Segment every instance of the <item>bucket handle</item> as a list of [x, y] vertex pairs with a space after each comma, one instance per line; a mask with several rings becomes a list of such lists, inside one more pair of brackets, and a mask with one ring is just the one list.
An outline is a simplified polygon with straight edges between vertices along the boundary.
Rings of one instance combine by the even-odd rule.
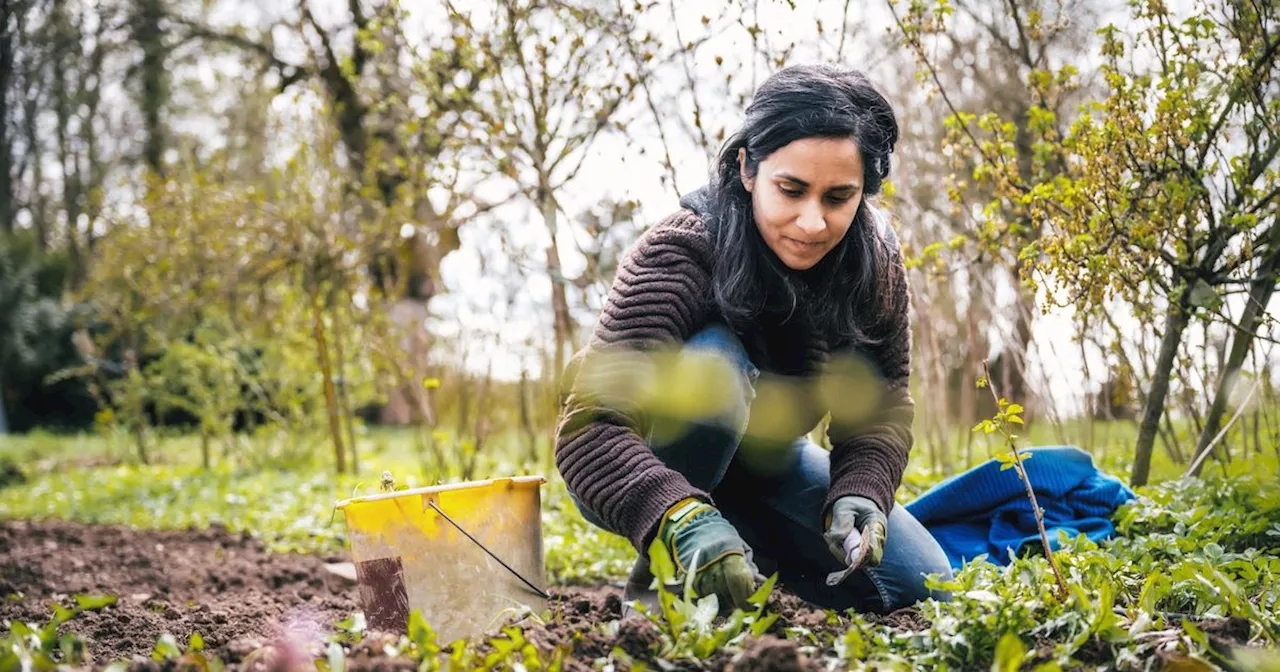
[[424, 498], [429, 506], [493, 559], [519, 579], [539, 596], [544, 599], [550, 599], [550, 595], [531, 582], [500, 558], [449, 516], [438, 506], [433, 498]]

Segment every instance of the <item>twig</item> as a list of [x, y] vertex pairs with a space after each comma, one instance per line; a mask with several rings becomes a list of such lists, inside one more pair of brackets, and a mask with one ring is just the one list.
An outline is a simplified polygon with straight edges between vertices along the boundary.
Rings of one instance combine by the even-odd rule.
[[[1052, 551], [1043, 520], [1043, 510], [1039, 507], [1037, 499], [1024, 467], [1022, 456], [1012, 435], [1002, 423], [1002, 431], [1005, 435], [1007, 443], [1013, 453], [1015, 467], [1026, 489], [1027, 495], [1032, 505], [1034, 515], [1045, 555], [1049, 562], [1058, 585], [1060, 599], [1066, 599], [1068, 592], [1067, 586]], [[984, 360], [983, 367], [988, 387], [999, 409], [1000, 405], [1000, 400], [990, 376], [988, 361]]]
[[1241, 415], [1264, 379], [1260, 375], [1252, 388], [1238, 406], [1237, 410], [1230, 419], [1213, 439], [1195, 459], [1184, 474], [1184, 479], [1194, 474], [1216, 445], [1227, 433], [1235, 422]]

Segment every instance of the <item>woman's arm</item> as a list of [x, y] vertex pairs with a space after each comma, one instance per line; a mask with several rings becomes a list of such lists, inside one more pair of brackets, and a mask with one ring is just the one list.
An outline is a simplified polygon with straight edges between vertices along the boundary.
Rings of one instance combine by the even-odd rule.
[[877, 389], [870, 392], [877, 400], [870, 417], [859, 418], [854, 422], [839, 422], [840, 413], [834, 412], [829, 434], [833, 448], [831, 458], [831, 485], [824, 508], [824, 516], [838, 498], [850, 495], [862, 496], [875, 502], [886, 515], [890, 512], [913, 442], [912, 429], [914, 404], [909, 391], [911, 344], [909, 289], [901, 249], [890, 228], [885, 239], [891, 251], [887, 279], [892, 290], [890, 308], [879, 331], [880, 344], [860, 350], [875, 370]]
[[620, 266], [591, 339], [566, 371], [565, 395], [557, 435], [555, 455], [557, 465], [571, 493], [614, 532], [626, 536], [643, 554], [661, 517], [672, 505], [689, 496], [710, 500], [707, 494], [689, 484], [683, 475], [666, 467], [644, 442], [648, 424], [645, 412], [627, 392], [645, 373], [646, 359], [643, 355], [662, 348], [676, 348], [706, 323], [710, 297], [710, 240], [696, 215], [681, 210], [644, 233]]

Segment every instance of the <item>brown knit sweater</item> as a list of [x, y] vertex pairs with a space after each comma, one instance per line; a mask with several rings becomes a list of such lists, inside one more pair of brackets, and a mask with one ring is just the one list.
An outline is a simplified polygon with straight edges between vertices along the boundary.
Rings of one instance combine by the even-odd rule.
[[[627, 537], [643, 554], [665, 510], [690, 495], [711, 501], [710, 495], [695, 488], [679, 473], [666, 467], [644, 442], [648, 423], [642, 410], [625, 398], [604, 399], [595, 388], [588, 392], [575, 374], [586, 365], [614, 368], [634, 366], [636, 359], [599, 355], [675, 348], [718, 316], [712, 295], [713, 240], [700, 216], [684, 208], [646, 231], [621, 264], [590, 342], [575, 357], [566, 376], [564, 399], [554, 457], [570, 491], [612, 531]], [[910, 358], [909, 300], [904, 279], [883, 344], [858, 352], [877, 368], [883, 387], [874, 417], [853, 427], [831, 426], [831, 486], [823, 512], [840, 496], [857, 495], [873, 500], [887, 513], [893, 504], [912, 442], [913, 403], [908, 391]], [[831, 355], [849, 347], [840, 343], [830, 346], [815, 333], [805, 340], [803, 369], [814, 375], [823, 370]], [[828, 410], [815, 402], [806, 410], [805, 427], [812, 428]], [[894, 248], [892, 272], [905, 275], [900, 250]]]

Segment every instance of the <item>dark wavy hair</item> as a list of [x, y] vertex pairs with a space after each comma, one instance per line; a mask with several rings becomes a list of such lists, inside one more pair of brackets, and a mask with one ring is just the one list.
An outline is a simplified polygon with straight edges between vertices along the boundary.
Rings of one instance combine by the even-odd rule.
[[[877, 325], [894, 308], [891, 265], [898, 250], [879, 231], [877, 219], [883, 217], [866, 200], [878, 194], [890, 168], [890, 157], [898, 137], [898, 124], [890, 104], [862, 72], [828, 65], [788, 66], [769, 77], [755, 93], [741, 128], [727, 139], [712, 170], [710, 198], [716, 254], [713, 276], [714, 298], [724, 319], [735, 328], [746, 329], [761, 313], [784, 314], [783, 322], [800, 315], [832, 341], [869, 345], [879, 341]], [[786, 267], [766, 245], [754, 221], [751, 195], [742, 184], [738, 153], [745, 148], [747, 177], [754, 177], [762, 160], [792, 141], [813, 137], [847, 137], [855, 140], [864, 166], [863, 198], [846, 237], [814, 267], [800, 273]]]

